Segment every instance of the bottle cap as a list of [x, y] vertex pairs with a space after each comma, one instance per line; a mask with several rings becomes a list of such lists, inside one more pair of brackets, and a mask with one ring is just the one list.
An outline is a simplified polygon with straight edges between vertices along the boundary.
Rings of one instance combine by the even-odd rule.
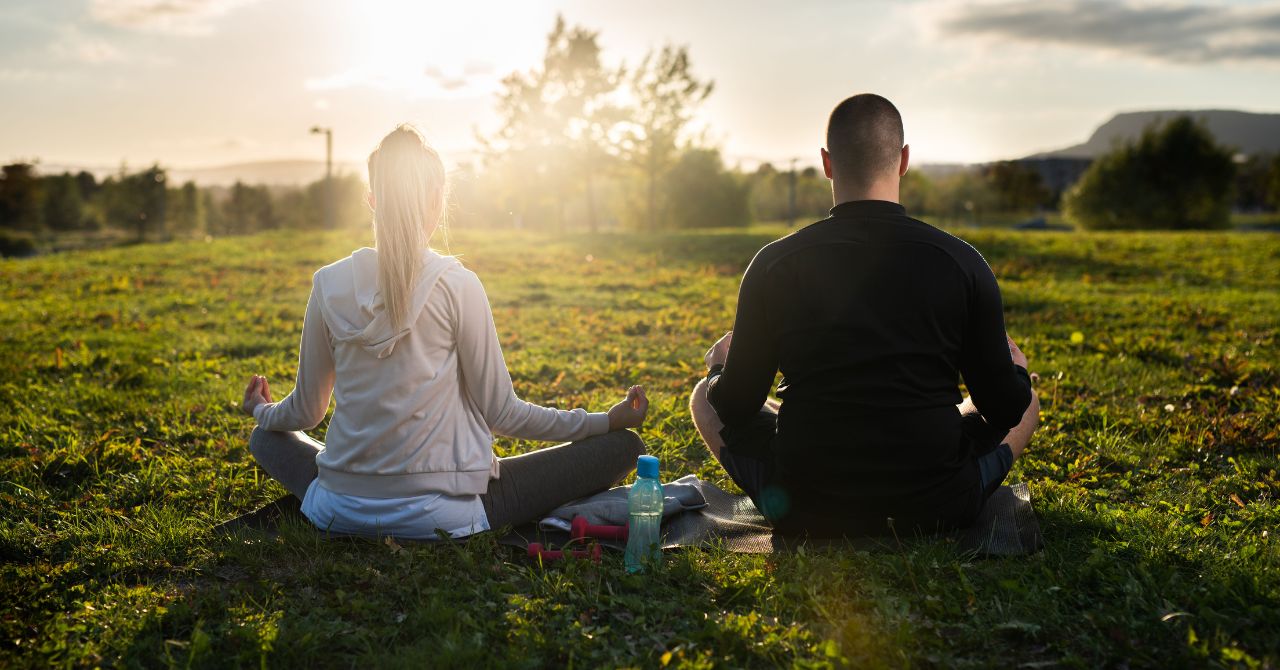
[[659, 459], [651, 455], [643, 455], [638, 457], [637, 462], [637, 476], [647, 478], [658, 478], [659, 474]]

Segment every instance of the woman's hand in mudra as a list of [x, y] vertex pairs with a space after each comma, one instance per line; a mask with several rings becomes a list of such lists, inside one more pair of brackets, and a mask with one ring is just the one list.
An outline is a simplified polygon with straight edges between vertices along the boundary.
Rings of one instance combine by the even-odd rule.
[[648, 410], [649, 402], [642, 387], [637, 385], [629, 388], [625, 399], [608, 409], [609, 431], [630, 428], [637, 428], [642, 425]]
[[254, 375], [250, 380], [246, 388], [243, 402], [241, 408], [243, 412], [249, 416], [254, 416], [254, 411], [258, 405], [264, 404], [272, 402], [271, 396], [266, 378], [259, 375]]

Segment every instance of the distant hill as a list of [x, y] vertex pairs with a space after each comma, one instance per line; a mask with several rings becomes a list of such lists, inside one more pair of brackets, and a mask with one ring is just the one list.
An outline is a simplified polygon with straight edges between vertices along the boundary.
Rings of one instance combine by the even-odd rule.
[[1219, 143], [1236, 148], [1240, 153], [1249, 154], [1280, 152], [1280, 114], [1256, 113], [1227, 110], [1162, 110], [1158, 111], [1127, 112], [1118, 114], [1096, 129], [1087, 142], [1066, 148], [1032, 155], [1028, 159], [1061, 158], [1095, 158], [1109, 151], [1115, 142], [1138, 138], [1144, 128], [1157, 119], [1168, 119], [1184, 115], [1204, 120]]

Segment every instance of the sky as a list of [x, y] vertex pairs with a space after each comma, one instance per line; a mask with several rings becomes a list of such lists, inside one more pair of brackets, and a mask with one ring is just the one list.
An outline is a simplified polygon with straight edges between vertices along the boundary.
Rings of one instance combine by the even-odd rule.
[[815, 162], [828, 112], [845, 96], [870, 91], [886, 96], [900, 108], [915, 162], [980, 162], [1019, 157], [1080, 142], [1115, 112], [1151, 109], [1232, 109], [1280, 113], [1280, 0], [1217, 2], [1054, 0], [849, 2], [726, 0], [562, 0], [505, 2], [384, 0], [7, 0], [0, 8], [0, 160], [38, 160], [45, 165], [107, 166], [159, 164], [185, 168], [264, 160], [323, 157], [323, 139], [308, 132], [314, 124], [333, 128], [335, 160], [360, 161], [396, 122], [414, 121], [455, 164], [474, 154], [477, 136], [497, 130], [494, 96], [504, 75], [536, 66], [556, 16], [598, 32], [607, 64], [636, 64], [648, 50], [669, 43], [688, 46], [695, 74], [715, 81], [715, 91], [698, 111], [697, 124], [732, 164]]

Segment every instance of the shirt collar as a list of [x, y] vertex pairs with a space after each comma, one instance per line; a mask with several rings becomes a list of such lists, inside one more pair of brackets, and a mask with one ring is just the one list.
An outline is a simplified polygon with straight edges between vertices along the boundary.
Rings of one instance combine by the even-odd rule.
[[841, 203], [830, 209], [830, 216], [837, 217], [884, 216], [889, 215], [906, 216], [905, 207], [898, 203], [880, 200], [856, 200]]

